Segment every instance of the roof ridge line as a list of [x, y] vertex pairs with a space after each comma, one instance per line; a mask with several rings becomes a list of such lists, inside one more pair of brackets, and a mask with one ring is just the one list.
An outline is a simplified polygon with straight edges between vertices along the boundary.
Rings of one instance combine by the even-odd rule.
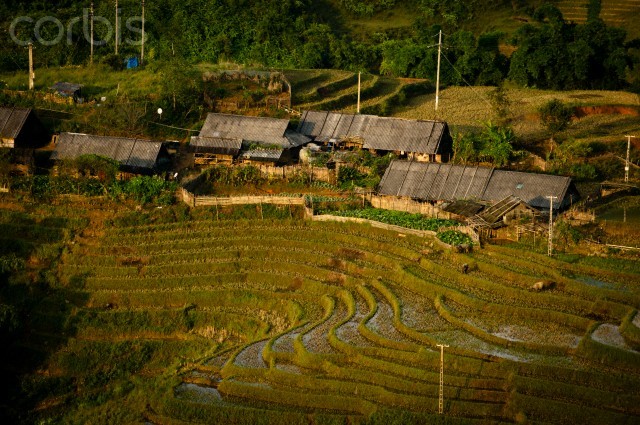
[[489, 183], [493, 176], [494, 175], [495, 167], [490, 167], [490, 172], [487, 178], [483, 187], [481, 198], [482, 199], [484, 200], [485, 198], [485, 194], [488, 187]]

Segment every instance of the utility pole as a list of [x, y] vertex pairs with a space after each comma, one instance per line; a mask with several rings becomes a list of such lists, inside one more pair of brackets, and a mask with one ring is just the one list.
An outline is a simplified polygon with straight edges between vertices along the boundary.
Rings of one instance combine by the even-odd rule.
[[360, 114], [360, 110], [361, 92], [361, 72], [359, 72], [358, 75], [358, 86], [357, 105], [357, 113]]
[[34, 82], [35, 76], [33, 60], [33, 44], [29, 42], [28, 46], [29, 52], [29, 90], [34, 90]]
[[553, 253], [553, 200], [558, 198], [554, 196], [547, 196], [547, 197], [550, 201], [549, 223], [549, 227], [548, 248], [548, 256], [552, 257]]
[[630, 159], [630, 148], [631, 138], [635, 138], [635, 136], [629, 135], [626, 136], [628, 142], [627, 147], [626, 157], [625, 170], [625, 182], [629, 182]]
[[448, 348], [449, 345], [438, 344], [437, 347], [440, 347], [441, 354], [440, 359], [440, 369], [439, 392], [439, 414], [443, 414], [443, 405], [444, 397], [443, 392], [444, 384], [443, 386], [444, 356], [444, 347]]
[[93, 64], [94, 48], [94, 4], [92, 0], [90, 7], [90, 64]]
[[437, 113], [439, 102], [439, 95], [440, 75], [441, 59], [442, 37], [442, 32], [440, 29], [439, 34], [438, 49], [437, 72], [436, 90], [435, 105], [435, 112]]
[[119, 15], [118, 4], [118, 0], [115, 0], [115, 54], [118, 55], [119, 39]]
[[142, 34], [141, 55], [141, 59], [140, 63], [144, 65], [144, 52], [145, 32], [145, 0], [142, 0]]

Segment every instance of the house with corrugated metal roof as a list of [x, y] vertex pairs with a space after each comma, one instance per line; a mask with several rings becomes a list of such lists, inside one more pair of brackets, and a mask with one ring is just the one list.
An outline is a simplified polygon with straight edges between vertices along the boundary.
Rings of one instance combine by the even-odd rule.
[[75, 159], [83, 155], [96, 155], [119, 161], [122, 171], [138, 174], [153, 174], [160, 170], [169, 160], [168, 153], [162, 142], [140, 139], [71, 133], [63, 133], [57, 136], [54, 150], [50, 159], [56, 161], [70, 159]]
[[45, 145], [49, 142], [50, 137], [47, 131], [32, 109], [11, 107], [0, 107], [0, 148], [23, 149], [34, 149]]
[[219, 162], [229, 162], [235, 158], [247, 163], [257, 162], [277, 165], [297, 160], [301, 146], [311, 141], [308, 137], [289, 129], [289, 120], [272, 118], [209, 113], [199, 135], [191, 139], [191, 151], [196, 155], [196, 162], [204, 163]]
[[554, 211], [564, 210], [579, 199], [579, 194], [570, 177], [503, 170], [488, 167], [416, 162], [396, 160], [392, 162], [386, 171], [379, 185], [379, 195], [408, 198], [415, 200], [436, 203], [460, 201], [472, 201], [485, 205], [495, 205], [502, 202], [507, 213], [508, 207], [514, 208], [521, 202], [537, 210], [549, 210], [550, 203], [549, 196], [554, 197], [553, 206]]
[[363, 148], [383, 154], [391, 152], [396, 154], [402, 158], [423, 162], [447, 162], [453, 154], [453, 140], [446, 122], [423, 120], [413, 120], [365, 115], [346, 114], [335, 112], [313, 111], [304, 111], [298, 127], [298, 132], [312, 138], [315, 142], [346, 149], [353, 148]]
[[209, 165], [217, 163], [224, 163], [231, 164], [241, 151], [242, 145], [242, 139], [236, 138], [193, 136], [189, 144], [190, 152], [194, 154], [195, 165]]

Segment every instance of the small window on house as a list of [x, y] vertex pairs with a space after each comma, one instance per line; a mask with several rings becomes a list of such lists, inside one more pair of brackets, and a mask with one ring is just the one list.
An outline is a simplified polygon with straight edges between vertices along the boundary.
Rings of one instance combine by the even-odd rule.
[[524, 185], [524, 183], [518, 183], [516, 186], [517, 189], [523, 189]]

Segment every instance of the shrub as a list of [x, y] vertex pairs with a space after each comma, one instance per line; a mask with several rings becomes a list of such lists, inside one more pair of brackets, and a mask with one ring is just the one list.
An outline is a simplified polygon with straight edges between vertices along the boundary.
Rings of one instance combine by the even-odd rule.
[[472, 239], [466, 234], [456, 230], [445, 230], [447, 231], [437, 233], [437, 238], [443, 242], [449, 245], [455, 246], [460, 245], [473, 245]]

